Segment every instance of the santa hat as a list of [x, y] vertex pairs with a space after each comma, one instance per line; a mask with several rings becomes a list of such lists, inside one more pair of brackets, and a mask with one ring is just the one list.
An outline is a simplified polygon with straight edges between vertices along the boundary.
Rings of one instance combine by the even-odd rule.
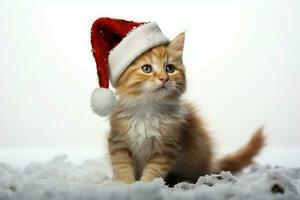
[[117, 87], [117, 82], [121, 75], [126, 69], [139, 55], [152, 48], [159, 45], [168, 43], [169, 39], [163, 34], [158, 26], [155, 22], [137, 22], [108, 18], [98, 18], [93, 24], [91, 30], [91, 37], [92, 51], [96, 62], [99, 85], [101, 87], [94, 90], [91, 97], [91, 105], [94, 112], [99, 115], [105, 116], [111, 113], [117, 102], [115, 94], [109, 89], [109, 79], [113, 87]]

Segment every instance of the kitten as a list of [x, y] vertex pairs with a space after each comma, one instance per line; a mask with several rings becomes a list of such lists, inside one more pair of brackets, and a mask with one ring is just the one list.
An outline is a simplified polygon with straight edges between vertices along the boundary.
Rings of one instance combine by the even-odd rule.
[[128, 183], [131, 183], [137, 180], [146, 181], [150, 181], [157, 177], [163, 177], [168, 185], [173, 185], [181, 181], [196, 182], [199, 176], [211, 173], [216, 173], [222, 170], [228, 170], [233, 172], [237, 172], [251, 163], [252, 159], [260, 150], [263, 146], [264, 142], [264, 137], [262, 133], [262, 129], [258, 129], [247, 144], [240, 150], [219, 160], [214, 158], [212, 146], [212, 140], [209, 133], [205, 129], [202, 121], [193, 105], [182, 100], [181, 96], [184, 92], [186, 88], [186, 83], [185, 70], [182, 61], [182, 56], [185, 34], [181, 33], [167, 45], [162, 45], [151, 49], [139, 56], [127, 69], [121, 76], [119, 80], [116, 92], [120, 98], [116, 109], [112, 114], [110, 118], [111, 130], [109, 136], [109, 150], [115, 179]]

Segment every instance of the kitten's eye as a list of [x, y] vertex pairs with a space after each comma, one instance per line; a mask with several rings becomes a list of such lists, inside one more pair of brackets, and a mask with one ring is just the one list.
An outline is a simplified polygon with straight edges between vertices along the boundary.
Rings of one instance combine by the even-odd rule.
[[167, 64], [166, 67], [166, 72], [169, 73], [174, 73], [175, 70], [175, 66], [172, 64]]
[[152, 66], [148, 64], [144, 65], [140, 68], [142, 69], [144, 73], [151, 73], [152, 71]]

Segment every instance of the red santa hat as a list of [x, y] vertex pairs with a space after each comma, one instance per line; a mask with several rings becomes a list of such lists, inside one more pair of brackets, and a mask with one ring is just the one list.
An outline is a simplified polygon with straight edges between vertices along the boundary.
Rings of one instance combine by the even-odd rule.
[[137, 22], [108, 18], [98, 18], [93, 24], [91, 30], [91, 37], [92, 51], [96, 62], [98, 78], [100, 88], [95, 89], [92, 94], [91, 101], [91, 105], [94, 112], [99, 115], [105, 116], [111, 113], [117, 102], [115, 94], [109, 89], [109, 80], [113, 87], [117, 87], [117, 82], [121, 75], [126, 69], [139, 55], [152, 48], [159, 45], [168, 43], [169, 39], [163, 34], [158, 26], [155, 22]]

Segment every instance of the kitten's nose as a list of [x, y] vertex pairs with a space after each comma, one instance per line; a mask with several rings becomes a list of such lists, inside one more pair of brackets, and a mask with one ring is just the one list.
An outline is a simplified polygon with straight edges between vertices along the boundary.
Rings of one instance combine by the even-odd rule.
[[163, 82], [164, 83], [165, 83], [170, 79], [166, 76], [164, 77], [160, 77], [159, 80]]

